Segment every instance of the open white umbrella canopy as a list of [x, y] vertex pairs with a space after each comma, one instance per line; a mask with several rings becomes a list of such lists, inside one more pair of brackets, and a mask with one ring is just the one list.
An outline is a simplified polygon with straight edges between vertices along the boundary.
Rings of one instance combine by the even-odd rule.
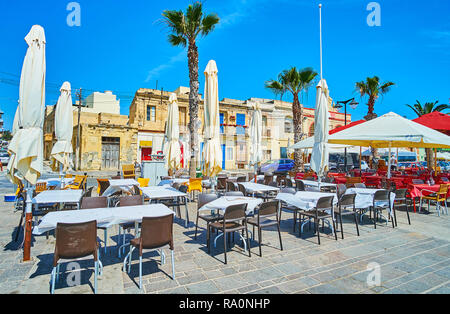
[[[309, 149], [314, 147], [314, 136], [312, 136], [300, 141], [297, 143], [289, 147], [290, 150], [301, 149]], [[349, 145], [335, 144], [329, 144], [329, 149], [330, 151], [343, 150], [346, 148], [348, 149], [354, 147]]]
[[329, 153], [328, 150], [329, 124], [329, 118], [328, 105], [329, 93], [327, 84], [325, 80], [322, 78], [317, 87], [316, 99], [315, 122], [314, 144], [311, 159], [311, 169], [316, 172], [318, 177], [322, 177], [328, 170]]
[[175, 171], [181, 168], [181, 150], [179, 142], [179, 113], [176, 94], [171, 92], [169, 99], [168, 114], [168, 118], [166, 126], [166, 139], [167, 141], [164, 145], [164, 153], [166, 157], [166, 168]]
[[429, 148], [450, 148], [450, 137], [444, 134], [422, 125], [407, 119], [395, 113], [391, 112], [372, 120], [334, 134], [329, 137], [328, 142], [334, 144], [342, 144], [358, 146], [370, 146], [374, 148], [402, 147]]
[[251, 141], [250, 152], [250, 165], [256, 165], [262, 161], [262, 154], [263, 156], [262, 147], [262, 114], [260, 105], [257, 101], [254, 106], [251, 118], [250, 127], [250, 137]]
[[45, 81], [46, 69], [45, 42], [46, 44], [44, 29], [36, 24], [25, 38], [25, 40], [29, 46], [24, 61], [21, 75], [19, 95], [19, 106], [17, 112], [17, 128], [8, 149], [11, 156], [10, 162], [8, 165], [8, 177], [14, 183], [18, 183], [18, 179], [24, 179], [34, 185], [42, 172], [43, 164], [43, 128], [45, 109]]
[[68, 82], [64, 82], [60, 90], [61, 93], [56, 106], [55, 113], [55, 133], [57, 141], [53, 147], [51, 155], [54, 159], [62, 165], [63, 171], [68, 171], [71, 167], [70, 156], [73, 152], [72, 144], [73, 126], [73, 111], [72, 107], [71, 84]]
[[218, 69], [214, 60], [210, 60], [204, 72], [205, 76], [204, 117], [204, 130], [205, 146], [203, 152], [204, 167], [203, 174], [212, 177], [216, 176], [222, 169], [222, 152], [220, 144], [220, 130], [219, 107], [218, 84]]

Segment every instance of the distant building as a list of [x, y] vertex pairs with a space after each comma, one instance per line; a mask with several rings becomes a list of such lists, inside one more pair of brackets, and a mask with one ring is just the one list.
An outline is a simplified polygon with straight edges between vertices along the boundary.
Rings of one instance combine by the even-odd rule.
[[[293, 124], [292, 103], [271, 99], [251, 98], [245, 101], [225, 98], [219, 102], [220, 107], [221, 139], [223, 163], [222, 168], [228, 170], [248, 168], [250, 155], [248, 147], [250, 145], [249, 130], [252, 109], [254, 102], [260, 102], [263, 118], [263, 160], [268, 160], [288, 157], [288, 147], [294, 144], [294, 131]], [[150, 155], [162, 150], [165, 126], [167, 120], [169, 92], [150, 89], [139, 89], [136, 93], [129, 112], [130, 126], [138, 128], [137, 161], [151, 159]], [[184, 167], [189, 159], [189, 88], [180, 87], [174, 91], [177, 95], [179, 110], [180, 140], [184, 159]], [[314, 118], [315, 110], [310, 108], [303, 108], [303, 137], [314, 135]], [[332, 107], [332, 100], [330, 97], [329, 101], [330, 123], [330, 130], [345, 125], [344, 115]], [[203, 124], [200, 126], [199, 151], [200, 158], [204, 145], [203, 130]], [[199, 109], [199, 121], [203, 123], [203, 101], [200, 96]], [[347, 114], [347, 123], [351, 123], [351, 115]]]
[[[106, 91], [103, 93], [99, 92], [95, 92], [86, 97], [82, 104], [81, 110], [82, 112], [97, 113], [104, 113], [115, 114], [120, 115], [120, 102], [114, 94], [110, 91]], [[78, 100], [75, 105], [74, 110], [78, 110], [77, 108], [78, 104]]]
[[[89, 96], [83, 101], [83, 105], [80, 116], [80, 159], [81, 170], [119, 170], [123, 164], [134, 164], [136, 157], [137, 129], [129, 126], [129, 120], [127, 115], [120, 115], [120, 106], [119, 102], [111, 92], [100, 93], [96, 92]], [[56, 105], [46, 107], [46, 115], [44, 125], [44, 158], [50, 160], [51, 151], [56, 141], [55, 132], [55, 111]], [[76, 152], [76, 146], [78, 130], [78, 109], [74, 104], [73, 119], [73, 133], [72, 142], [74, 155]]]

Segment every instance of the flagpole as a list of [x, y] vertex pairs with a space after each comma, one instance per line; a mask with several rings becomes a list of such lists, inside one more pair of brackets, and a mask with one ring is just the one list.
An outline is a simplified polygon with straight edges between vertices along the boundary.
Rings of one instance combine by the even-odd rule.
[[323, 78], [323, 71], [322, 54], [322, 4], [319, 4], [319, 8], [320, 30], [320, 69], [321, 81]]

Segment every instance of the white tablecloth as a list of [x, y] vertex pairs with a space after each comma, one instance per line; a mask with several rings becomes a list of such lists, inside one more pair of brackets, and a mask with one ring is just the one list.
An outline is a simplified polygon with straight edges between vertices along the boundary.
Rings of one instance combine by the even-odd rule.
[[237, 196], [223, 196], [211, 202], [206, 204], [198, 210], [200, 211], [207, 210], [218, 210], [225, 211], [227, 207], [234, 205], [243, 204], [247, 204], [247, 209], [246, 213], [248, 214], [253, 213], [256, 207], [260, 205], [263, 201], [262, 199], [256, 198]]
[[132, 179], [110, 179], [109, 182], [111, 186], [129, 186], [138, 185], [139, 187], [139, 183], [136, 180]]
[[[345, 194], [356, 194], [355, 203], [355, 207], [359, 209], [364, 209], [373, 206], [373, 201], [375, 193], [376, 192], [382, 190], [380, 189], [372, 189], [354, 188], [351, 188], [347, 189]], [[393, 206], [395, 199], [395, 193], [391, 193], [390, 196], [390, 208], [393, 208]]]
[[338, 202], [337, 195], [333, 193], [310, 192], [304, 191], [300, 191], [295, 194], [285, 193], [279, 193], [276, 198], [277, 199], [283, 201], [289, 205], [294, 206], [303, 210], [309, 211], [315, 208], [319, 199], [323, 197], [334, 196], [333, 203], [335, 206]]
[[[61, 184], [61, 178], [49, 178], [47, 179], [41, 179], [36, 182], [39, 183], [47, 183], [47, 186], [60, 186]], [[74, 178], [63, 178], [64, 185], [66, 186], [74, 182]]]
[[[301, 180], [304, 184], [305, 186], [309, 186], [318, 188], [319, 187], [319, 183], [318, 181], [302, 180]], [[338, 186], [336, 184], [321, 182], [320, 186], [323, 187], [334, 187]]]
[[122, 223], [135, 222], [141, 222], [144, 217], [161, 217], [175, 213], [166, 206], [162, 204], [152, 204], [150, 205], [146, 205], [123, 207], [103, 208], [74, 211], [68, 211], [52, 212], [44, 216], [38, 226], [34, 227], [33, 234], [38, 235], [42, 234], [48, 231], [56, 229], [57, 223], [81, 223], [96, 220], [99, 227], [108, 227]]
[[33, 200], [33, 204], [38, 204], [59, 203], [79, 203], [82, 197], [83, 191], [81, 190], [72, 190], [50, 190], [44, 191], [38, 194]]
[[136, 180], [132, 179], [116, 179], [112, 180], [109, 180], [110, 186], [106, 189], [102, 195], [103, 196], [109, 196], [113, 194], [118, 191], [122, 191], [128, 193], [130, 193], [133, 188], [133, 186], [140, 186], [138, 182]]
[[162, 186], [152, 186], [154, 187], [149, 187], [141, 188], [142, 191], [144, 195], [151, 199], [161, 199], [179, 197], [183, 197], [188, 195], [179, 191], [173, 188]]
[[248, 194], [249, 193], [268, 192], [275, 192], [279, 191], [279, 188], [261, 184], [259, 184], [251, 182], [240, 182], [237, 184], [242, 184], [245, 188]]

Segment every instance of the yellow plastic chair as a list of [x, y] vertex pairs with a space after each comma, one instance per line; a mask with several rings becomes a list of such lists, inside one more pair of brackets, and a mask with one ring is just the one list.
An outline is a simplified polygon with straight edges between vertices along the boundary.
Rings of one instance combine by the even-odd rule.
[[190, 178], [189, 181], [188, 189], [188, 193], [193, 193], [191, 192], [197, 191], [200, 193], [202, 193], [202, 178]]
[[148, 187], [149, 181], [151, 179], [147, 178], [138, 178], [137, 180], [141, 188], [142, 187]]
[[135, 179], [136, 175], [135, 174], [135, 169], [134, 165], [123, 165], [122, 168], [123, 175], [123, 179]]
[[46, 182], [42, 182], [40, 183], [36, 183], [35, 189], [36, 193], [37, 194], [38, 194], [46, 190], [47, 190], [47, 184]]
[[87, 178], [88, 177], [84, 176], [77, 175], [75, 178], [73, 183], [69, 185], [68, 185], [63, 189], [65, 190], [69, 189], [76, 190], [83, 189], [85, 182]]

